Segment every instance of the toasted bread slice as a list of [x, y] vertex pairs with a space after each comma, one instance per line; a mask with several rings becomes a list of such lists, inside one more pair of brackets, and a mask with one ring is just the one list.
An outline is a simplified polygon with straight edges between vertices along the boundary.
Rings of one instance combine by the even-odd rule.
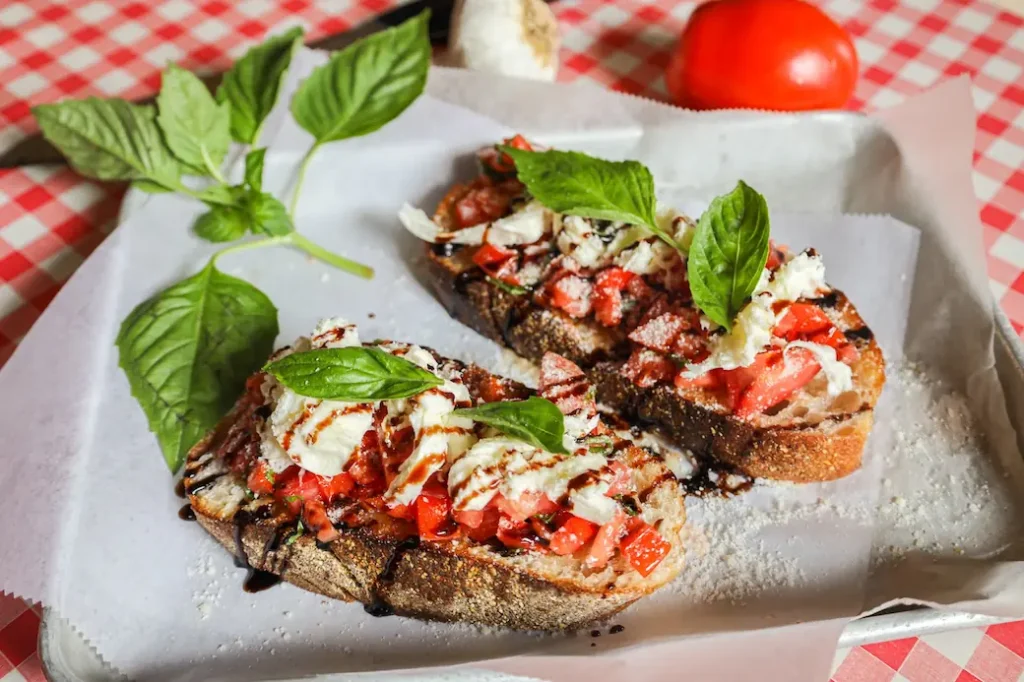
[[[306, 590], [337, 599], [363, 602], [372, 616], [396, 614], [430, 620], [457, 621], [528, 630], [560, 630], [577, 628], [615, 613], [671, 580], [680, 572], [683, 560], [682, 533], [686, 511], [679, 484], [660, 459], [640, 447], [625, 448], [622, 457], [632, 471], [644, 517], [673, 545], [670, 552], [646, 578], [630, 568], [618, 553], [603, 568], [588, 571], [580, 554], [563, 556], [528, 551], [512, 555], [502, 546], [476, 543], [466, 538], [443, 541], [419, 541], [410, 522], [366, 509], [358, 511], [357, 520], [333, 524], [341, 534], [331, 542], [319, 542], [309, 534], [296, 535], [296, 517], [269, 498], [252, 499], [247, 487], [247, 470], [260, 451], [260, 425], [268, 411], [250, 390], [214, 430], [192, 449], [187, 460], [184, 483], [198, 522], [241, 563], [275, 575]], [[464, 365], [463, 380], [475, 399], [495, 377], [479, 368]], [[523, 398], [531, 393], [524, 386], [501, 379], [506, 397]]]
[[[749, 476], [804, 482], [831, 480], [850, 474], [860, 466], [864, 446], [872, 425], [873, 410], [885, 380], [883, 355], [869, 328], [843, 293], [835, 290], [816, 302], [859, 352], [852, 366], [853, 390], [829, 397], [824, 377], [820, 375], [786, 401], [765, 413], [741, 420], [731, 414], [720, 394], [700, 388], [679, 389], [669, 383], [648, 387], [638, 386], [620, 371], [634, 347], [623, 329], [599, 325], [593, 318], [575, 319], [563, 312], [540, 305], [529, 295], [517, 295], [497, 285], [472, 261], [472, 248], [428, 244], [429, 281], [436, 296], [454, 318], [530, 360], [538, 361], [547, 350], [555, 352], [584, 367], [597, 391], [597, 399], [629, 418], [661, 427], [682, 447], [689, 449], [697, 456], [722, 462]], [[440, 225], [450, 225], [451, 218], [443, 205], [433, 219]]]

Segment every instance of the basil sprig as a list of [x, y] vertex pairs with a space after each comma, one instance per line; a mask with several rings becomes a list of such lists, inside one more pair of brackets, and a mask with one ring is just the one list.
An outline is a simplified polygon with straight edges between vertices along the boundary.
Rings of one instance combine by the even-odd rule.
[[[214, 97], [197, 77], [172, 65], [165, 72], [156, 105], [136, 105], [120, 99], [88, 99], [36, 106], [32, 110], [45, 137], [66, 156], [72, 167], [85, 176], [103, 180], [131, 181], [136, 188], [150, 193], [179, 192], [202, 202], [207, 208], [192, 227], [195, 235], [210, 242], [231, 242], [253, 235], [216, 253], [198, 274], [171, 286], [137, 306], [124, 321], [117, 338], [119, 362], [172, 471], [178, 470], [188, 450], [228, 409], [241, 390], [246, 377], [261, 366], [277, 334], [277, 311], [268, 298], [252, 285], [218, 271], [215, 261], [227, 252], [281, 245], [293, 247], [356, 276], [372, 277], [373, 269], [322, 248], [297, 232], [285, 204], [263, 188], [264, 149], [256, 147], [262, 125], [275, 104], [284, 77], [303, 35], [298, 28], [254, 47], [230, 69]], [[357, 42], [305, 80], [292, 100], [295, 117], [308, 129], [311, 121], [326, 126], [307, 156], [325, 142], [371, 133], [400, 114], [423, 90], [430, 54], [425, 13], [400, 26]], [[253, 146], [246, 155], [243, 182], [227, 183], [222, 167], [232, 141]], [[380, 379], [384, 395], [400, 394], [393, 379]], [[206, 186], [197, 189], [183, 183], [182, 176], [198, 176]], [[406, 384], [412, 394], [433, 380], [420, 380]]]
[[765, 198], [740, 180], [732, 192], [715, 198], [700, 218], [689, 253], [687, 273], [694, 301], [707, 317], [727, 329], [731, 328], [736, 316], [754, 291], [764, 269], [769, 253], [769, 220]]
[[502, 145], [501, 151], [513, 158], [519, 179], [536, 199], [554, 212], [643, 226], [667, 244], [679, 250], [687, 259], [687, 272], [695, 304], [712, 320], [728, 329], [756, 287], [768, 257], [769, 223], [767, 206], [763, 196], [740, 180], [734, 191], [716, 198], [700, 218], [690, 248], [686, 249], [657, 224], [653, 175], [643, 164], [635, 161], [608, 161], [572, 151], [533, 152]]
[[555, 404], [548, 400], [536, 396], [532, 396], [524, 401], [512, 401], [485, 403], [473, 408], [456, 409], [453, 414], [466, 417], [495, 428], [506, 434], [522, 440], [534, 446], [553, 453], [570, 454], [563, 444], [563, 438], [565, 433], [564, 416]]
[[375, 348], [359, 347], [319, 349], [293, 353], [266, 365], [263, 369], [276, 377], [282, 384], [300, 395], [313, 398], [354, 402], [397, 399], [416, 395], [443, 383], [441, 378], [405, 359]]

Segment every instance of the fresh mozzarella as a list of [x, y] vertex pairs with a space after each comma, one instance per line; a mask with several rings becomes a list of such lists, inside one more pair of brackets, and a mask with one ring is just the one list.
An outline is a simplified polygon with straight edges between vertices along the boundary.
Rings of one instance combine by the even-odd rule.
[[828, 393], [831, 397], [853, 389], [852, 371], [849, 366], [838, 360], [835, 349], [825, 345], [802, 341], [792, 341], [786, 347], [784, 353], [793, 348], [804, 348], [813, 353], [820, 366], [828, 382]]
[[422, 210], [405, 203], [398, 213], [399, 220], [407, 230], [420, 239], [432, 243], [446, 243], [478, 245], [483, 243], [486, 224], [479, 225], [450, 232], [444, 230], [436, 223]]
[[361, 445], [364, 434], [373, 426], [373, 413], [376, 403], [353, 403], [305, 398], [285, 388], [281, 393], [269, 418], [270, 434], [292, 462], [313, 473], [328, 477], [340, 474]]

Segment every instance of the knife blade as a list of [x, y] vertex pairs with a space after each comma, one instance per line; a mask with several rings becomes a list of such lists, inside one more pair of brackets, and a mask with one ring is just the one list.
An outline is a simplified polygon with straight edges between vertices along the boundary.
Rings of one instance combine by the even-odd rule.
[[[329, 51], [338, 51], [360, 39], [384, 29], [398, 25], [428, 8], [432, 10], [428, 28], [431, 42], [436, 44], [447, 41], [454, 0], [417, 0], [402, 5], [370, 19], [348, 30], [309, 42], [307, 46], [314, 49]], [[39, 133], [24, 138], [0, 155], [0, 170], [35, 164], [67, 163], [63, 155]], [[223, 72], [202, 77], [203, 82], [213, 91], [220, 83]], [[140, 104], [153, 103], [155, 95], [135, 101]]]

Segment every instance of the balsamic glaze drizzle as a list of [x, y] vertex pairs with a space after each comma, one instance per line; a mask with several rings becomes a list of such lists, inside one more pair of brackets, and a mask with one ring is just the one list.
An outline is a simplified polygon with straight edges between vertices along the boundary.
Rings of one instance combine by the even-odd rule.
[[373, 588], [374, 601], [364, 605], [364, 611], [373, 617], [381, 617], [394, 615], [394, 609], [386, 602], [381, 594], [381, 589], [394, 581], [398, 564], [405, 553], [419, 546], [419, 537], [414, 535], [402, 540], [395, 545], [382, 570], [375, 580]]

